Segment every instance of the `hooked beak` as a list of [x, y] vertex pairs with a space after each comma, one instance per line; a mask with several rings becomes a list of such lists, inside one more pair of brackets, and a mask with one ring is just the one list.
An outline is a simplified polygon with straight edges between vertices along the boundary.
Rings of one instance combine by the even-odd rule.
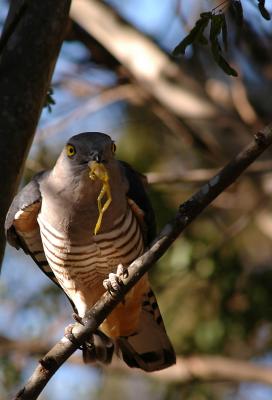
[[90, 162], [94, 162], [101, 163], [102, 161], [102, 153], [98, 151], [93, 151], [90, 155]]
[[96, 180], [95, 179], [98, 173], [96, 172], [99, 171], [101, 166], [102, 166], [101, 162], [102, 160], [102, 156], [100, 152], [96, 150], [94, 151], [92, 151], [90, 155], [90, 160], [88, 163], [89, 172], [89, 176], [92, 180]]

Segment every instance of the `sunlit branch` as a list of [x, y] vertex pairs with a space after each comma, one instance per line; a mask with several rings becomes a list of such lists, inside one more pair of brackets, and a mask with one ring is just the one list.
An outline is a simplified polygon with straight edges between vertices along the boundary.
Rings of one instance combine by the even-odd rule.
[[[169, 383], [188, 383], [197, 379], [203, 381], [223, 381], [241, 382], [245, 381], [256, 382], [272, 385], [272, 368], [268, 366], [264, 366], [245, 360], [240, 360], [219, 356], [209, 356], [195, 355], [187, 357], [178, 357], [176, 365], [164, 370], [155, 372], [149, 374], [149, 378]], [[25, 356], [40, 356], [49, 346], [39, 341], [33, 340], [26, 341], [12, 340], [0, 338], [0, 355], [7, 355], [11, 352]], [[139, 376], [146, 374], [142, 371], [128, 368], [123, 362], [115, 358], [110, 366], [105, 366], [104, 371], [111, 374], [116, 372], [121, 373], [125, 376], [132, 373]], [[78, 356], [74, 356], [68, 361], [73, 364], [82, 365], [82, 358]]]
[[[189, 357], [178, 357], [176, 365], [174, 365], [167, 369], [148, 374], [150, 378], [169, 383], [188, 383], [193, 382], [196, 380], [214, 382], [226, 381], [237, 382], [257, 382], [272, 385], [272, 369], [271, 367], [259, 365], [255, 363], [219, 356], [200, 356], [197, 355]], [[109, 368], [111, 373], [111, 369], [128, 374], [132, 372], [118, 361]], [[133, 371], [133, 374], [142, 375], [145, 373], [141, 371]]]
[[[206, 169], [196, 169], [180, 171], [170, 172], [169, 173], [165, 172], [151, 172], [146, 174], [147, 178], [149, 184], [164, 184], [187, 183], [195, 183], [204, 182], [212, 178], [212, 176], [216, 173], [216, 169]], [[248, 174], [262, 174], [266, 173], [271, 172], [272, 168], [272, 162], [269, 160], [265, 161], [260, 161], [255, 163], [249, 167], [245, 173]]]

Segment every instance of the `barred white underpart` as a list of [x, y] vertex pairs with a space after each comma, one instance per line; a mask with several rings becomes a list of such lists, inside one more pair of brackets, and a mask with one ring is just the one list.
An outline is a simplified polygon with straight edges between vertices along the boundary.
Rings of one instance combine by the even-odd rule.
[[60, 284], [68, 295], [74, 302], [78, 309], [82, 308], [81, 301], [81, 296], [78, 292], [83, 292], [87, 289], [97, 290], [97, 287], [102, 288], [102, 280], [107, 277], [110, 272], [115, 272], [116, 268], [118, 264], [128, 265], [144, 251], [144, 245], [142, 236], [138, 222], [129, 205], [126, 214], [113, 223], [113, 227], [110, 231], [103, 233], [98, 233], [95, 237], [90, 233], [90, 241], [83, 245], [76, 241], [72, 242], [67, 233], [58, 231], [43, 218], [42, 211], [38, 217], [38, 221], [45, 255], [50, 266]]

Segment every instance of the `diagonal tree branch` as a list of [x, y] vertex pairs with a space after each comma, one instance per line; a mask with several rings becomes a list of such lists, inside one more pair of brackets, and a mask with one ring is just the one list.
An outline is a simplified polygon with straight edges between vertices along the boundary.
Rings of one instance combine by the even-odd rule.
[[[89, 34], [89, 39], [96, 42], [116, 59], [122, 66], [128, 79], [132, 80], [140, 89], [148, 101], [153, 103], [153, 112], [174, 128], [176, 133], [188, 143], [195, 143], [198, 148], [204, 149], [218, 159], [221, 148], [219, 138], [221, 133], [224, 137], [227, 128], [229, 133], [239, 131], [240, 140], [244, 138], [246, 142], [250, 133], [248, 126], [242, 118], [235, 112], [233, 107], [224, 105], [211, 96], [211, 92], [205, 89], [200, 77], [193, 73], [195, 79], [192, 79], [192, 72], [189, 65], [178, 62], [172, 58], [152, 40], [123, 18], [118, 13], [108, 2], [95, 0], [73, 0], [70, 15], [72, 20], [84, 31], [85, 35]], [[179, 130], [175, 126], [178, 122]]]
[[[171, 61], [168, 55], [163, 52], [160, 48], [147, 37], [132, 27], [107, 5], [103, 2], [95, 0], [75, 0], [71, 6], [71, 18], [89, 33], [111, 53], [121, 64], [125, 66], [136, 79], [138, 81], [162, 103], [164, 107], [169, 108], [174, 114], [189, 118], [210, 118], [215, 116], [217, 112], [217, 107], [212, 104], [205, 95], [203, 89], [186, 76], [182, 76], [182, 84], [180, 84], [179, 79], [181, 72], [175, 63]], [[192, 91], [197, 88], [197, 94]]]
[[[231, 161], [216, 175], [187, 201], [179, 207], [178, 213], [163, 229], [153, 243], [148, 251], [134, 261], [129, 267], [129, 274], [127, 278], [123, 280], [122, 290], [113, 297], [108, 293], [104, 293], [92, 308], [87, 313], [83, 321], [84, 325], [76, 324], [73, 333], [78, 343], [83, 343], [101, 324], [119, 302], [121, 302], [125, 295], [166, 251], [183, 230], [222, 192], [237, 179], [240, 174], [272, 143], [272, 124], [256, 134], [253, 141]], [[76, 345], [72, 343], [64, 336], [40, 361], [32, 376], [21, 391], [16, 395], [16, 400], [31, 400], [36, 399], [52, 376], [57, 370], [70, 356], [77, 349]]]

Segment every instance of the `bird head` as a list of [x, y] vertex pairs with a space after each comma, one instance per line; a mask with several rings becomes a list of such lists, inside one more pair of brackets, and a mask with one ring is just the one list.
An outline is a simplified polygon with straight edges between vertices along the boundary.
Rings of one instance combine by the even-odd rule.
[[86, 133], [81, 133], [70, 138], [67, 143], [63, 150], [63, 155], [69, 163], [71, 169], [78, 171], [79, 168], [83, 169], [88, 166], [92, 162], [101, 163], [105, 165], [109, 163], [114, 159], [114, 155], [116, 148], [114, 141], [107, 135], [103, 133], [95, 132], [84, 132]]
[[[116, 205], [120, 200], [120, 193], [126, 194], [128, 184], [121, 169], [119, 161], [115, 159], [115, 153], [116, 147], [113, 140], [107, 134], [96, 132], [85, 132], [74, 136], [69, 139], [58, 159], [53, 171], [53, 176], [57, 177], [58, 183], [58, 188], [61, 190], [62, 196], [74, 196], [73, 201], [75, 205], [84, 206], [84, 205], [95, 204], [98, 209], [99, 218], [95, 230], [96, 234], [100, 228], [103, 214], [109, 207], [113, 200]], [[66, 185], [66, 189], [62, 187]]]

